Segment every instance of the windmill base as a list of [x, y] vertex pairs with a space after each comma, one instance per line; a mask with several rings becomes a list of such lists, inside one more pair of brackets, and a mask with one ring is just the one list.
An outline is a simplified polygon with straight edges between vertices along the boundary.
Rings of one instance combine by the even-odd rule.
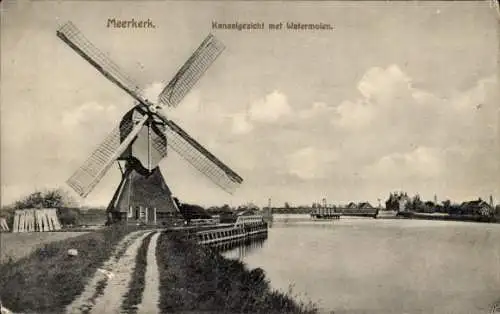
[[178, 207], [172, 196], [172, 194], [163, 177], [159, 168], [157, 167], [150, 172], [146, 170], [137, 164], [127, 163], [127, 166], [123, 174], [122, 179], [107, 209], [108, 217], [107, 225], [118, 222], [126, 222], [136, 224], [156, 224], [169, 225], [183, 219]]

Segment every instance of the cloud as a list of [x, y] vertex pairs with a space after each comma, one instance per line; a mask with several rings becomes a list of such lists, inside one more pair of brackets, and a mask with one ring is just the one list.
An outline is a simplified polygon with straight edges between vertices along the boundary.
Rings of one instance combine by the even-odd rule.
[[498, 183], [496, 178], [499, 174], [498, 160], [494, 157], [499, 153], [500, 147], [498, 139], [499, 112], [498, 103], [498, 79], [494, 76], [484, 78], [466, 90], [457, 90], [439, 95], [413, 86], [411, 78], [394, 64], [384, 69], [377, 66], [368, 70], [357, 85], [361, 97], [343, 101], [336, 108], [331, 117], [332, 133], [342, 134], [343, 151], [348, 158], [342, 158], [338, 163], [349, 164], [352, 169], [358, 169], [369, 182], [378, 182], [385, 185], [392, 181], [393, 186], [411, 185], [418, 189], [430, 188], [428, 183], [432, 181], [435, 187], [455, 191], [476, 190], [494, 192]]
[[298, 118], [303, 119], [314, 119], [321, 115], [331, 115], [334, 110], [335, 109], [322, 102], [314, 102], [310, 107], [302, 110], [298, 111], [297, 116]]
[[328, 174], [327, 168], [330, 168], [330, 163], [334, 162], [337, 158], [337, 155], [335, 151], [328, 149], [320, 149], [310, 146], [299, 149], [287, 157], [287, 164], [289, 173], [297, 176], [302, 179], [308, 179], [321, 178]]
[[269, 123], [277, 121], [281, 117], [289, 115], [292, 111], [288, 103], [287, 97], [282, 93], [278, 91], [274, 91], [263, 98], [257, 100], [251, 104], [248, 111], [250, 120], [252, 121]]
[[[413, 86], [411, 77], [394, 64], [384, 68], [380, 67], [369, 68], [357, 84], [359, 96], [336, 104], [314, 101], [308, 107], [291, 109], [284, 93], [275, 91], [252, 104], [251, 110], [231, 116], [231, 134], [252, 134], [252, 141], [248, 137], [242, 138], [238, 146], [242, 152], [253, 146], [253, 160], [263, 159], [263, 163], [253, 163], [254, 172], [280, 174], [298, 182], [327, 182], [331, 185], [342, 184], [346, 190], [355, 188], [360, 193], [365, 190], [370, 194], [394, 188], [411, 187], [413, 191], [429, 189], [471, 189], [471, 182], [476, 182], [475, 187], [493, 188], [495, 168], [498, 162], [494, 160], [491, 143], [495, 138], [498, 113], [494, 103], [497, 81], [495, 77], [485, 78], [469, 89], [440, 95]], [[264, 111], [264, 103], [277, 110]], [[477, 103], [483, 103], [482, 109], [476, 110]]]
[[336, 115], [333, 116], [332, 123], [333, 124], [338, 127], [350, 130], [362, 130], [374, 123], [376, 119], [377, 112], [375, 106], [365, 101], [358, 100], [354, 102], [350, 101], [345, 101], [338, 105], [336, 109]]
[[156, 103], [157, 100], [159, 95], [162, 91], [166, 84], [165, 84], [161, 82], [154, 82], [145, 88], [143, 93], [145, 97], [154, 103]]
[[292, 115], [293, 111], [288, 102], [287, 96], [279, 91], [274, 91], [265, 96], [252, 102], [249, 107], [245, 112], [241, 112], [231, 115], [231, 120], [232, 124], [231, 129], [233, 134], [240, 135], [247, 134], [255, 129], [255, 124], [272, 124], [283, 118], [289, 117]]
[[254, 126], [250, 123], [246, 114], [238, 113], [239, 114], [235, 114], [232, 118], [232, 132], [235, 134], [246, 134], [252, 131]]
[[397, 65], [393, 64], [385, 69], [377, 67], [370, 68], [364, 75], [358, 84], [358, 89], [364, 98], [371, 103], [377, 103], [381, 105], [387, 104], [389, 100], [393, 99], [396, 96], [402, 91], [403, 92], [411, 88], [411, 80]]
[[[332, 125], [342, 130], [381, 135], [379, 139], [387, 139], [389, 143], [393, 137], [405, 137], [407, 142], [412, 142], [417, 145], [436, 145], [436, 140], [443, 141], [443, 137], [468, 140], [464, 138], [483, 129], [496, 121], [486, 116], [491, 115], [496, 116], [496, 106], [493, 100], [493, 93], [498, 83], [496, 78], [492, 77], [481, 80], [474, 86], [464, 91], [456, 91], [448, 95], [435, 95], [425, 90], [414, 88], [411, 83], [411, 79], [394, 64], [384, 69], [378, 67], [369, 69], [358, 84], [361, 97], [353, 100], [345, 100], [338, 105], [331, 119]], [[477, 126], [477, 116], [483, 116], [481, 126]], [[476, 110], [478, 104], [483, 104], [480, 111]]]
[[355, 100], [345, 100], [337, 106], [336, 114], [333, 117], [332, 124], [341, 128], [356, 130], [371, 128], [375, 123], [379, 123], [386, 118], [392, 119], [391, 123], [397, 122], [401, 116], [394, 117], [394, 115], [409, 113], [414, 92], [420, 99], [427, 95], [414, 89], [411, 84], [411, 79], [396, 65], [390, 65], [385, 69], [378, 67], [374, 67], [367, 70], [358, 84], [357, 88], [362, 97]]
[[445, 165], [443, 155], [438, 149], [422, 146], [420, 146], [409, 152], [405, 153], [392, 153], [382, 157], [374, 164], [368, 167], [367, 171], [369, 176], [384, 177], [411, 178], [415, 179], [428, 178], [434, 178], [443, 174]]
[[70, 110], [66, 111], [62, 114], [62, 125], [69, 129], [81, 126], [83, 124], [97, 124], [102, 122], [103, 120], [108, 122], [116, 117], [117, 113], [117, 109], [116, 106], [110, 104], [108, 105], [104, 105], [94, 101], [92, 102], [87, 102], [79, 106], [75, 107]]

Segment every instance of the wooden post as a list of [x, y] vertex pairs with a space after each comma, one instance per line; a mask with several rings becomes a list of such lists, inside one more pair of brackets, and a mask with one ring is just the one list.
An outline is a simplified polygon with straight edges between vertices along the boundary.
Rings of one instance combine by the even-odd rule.
[[25, 211], [21, 211], [20, 213], [19, 226], [19, 232], [25, 232]]
[[19, 232], [19, 220], [20, 216], [18, 211], [16, 210], [14, 214], [14, 219], [13, 223], [12, 232]]
[[157, 209], [156, 208], [152, 209], [155, 211], [153, 211], [154, 221], [155, 226], [157, 222]]
[[149, 208], [146, 207], [145, 210], [145, 219], [147, 225], [148, 222], [148, 214]]

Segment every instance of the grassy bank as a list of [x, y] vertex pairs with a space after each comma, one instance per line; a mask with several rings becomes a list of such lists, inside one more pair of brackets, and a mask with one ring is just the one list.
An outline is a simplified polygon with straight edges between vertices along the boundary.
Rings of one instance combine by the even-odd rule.
[[[4, 306], [16, 312], [31, 313], [59, 313], [79, 294], [83, 291], [85, 284], [102, 264], [109, 258], [118, 242], [128, 233], [134, 230], [130, 227], [117, 225], [113, 227], [104, 229], [94, 232], [87, 233], [76, 237], [50, 243], [36, 250], [26, 257], [14, 262], [8, 262], [0, 265], [0, 298]], [[79, 254], [76, 258], [68, 256], [67, 251], [72, 248], [77, 249]]]
[[42, 247], [47, 243], [64, 240], [70, 238], [80, 236], [88, 232], [87, 230], [86, 232], [43, 232], [21, 233], [2, 233], [0, 236], [0, 264], [1, 264], [10, 260], [15, 261], [27, 256], [33, 251]]
[[165, 233], [160, 236], [156, 253], [159, 265], [161, 294], [160, 307], [162, 312], [247, 313], [316, 313], [317, 309], [313, 303], [305, 304], [295, 301], [291, 296], [271, 289], [263, 270], [259, 268], [249, 271], [241, 261], [226, 259], [211, 249], [202, 247], [186, 239], [180, 233]]

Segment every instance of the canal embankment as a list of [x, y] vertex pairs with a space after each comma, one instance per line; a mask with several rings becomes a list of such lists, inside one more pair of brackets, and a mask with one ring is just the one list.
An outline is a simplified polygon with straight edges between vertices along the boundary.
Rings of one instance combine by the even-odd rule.
[[263, 270], [259, 268], [251, 270], [241, 261], [225, 258], [215, 250], [209, 247], [199, 245], [196, 241], [179, 232], [164, 233], [160, 236], [157, 254], [160, 276], [160, 308], [162, 312], [180, 312], [201, 311], [205, 313], [316, 313], [317, 309], [313, 303], [303, 303], [295, 301], [290, 294], [279, 292], [271, 288]]
[[[16, 313], [95, 313], [99, 310], [112, 308], [127, 313], [141, 313], [146, 308], [156, 308], [160, 313], [173, 312], [198, 311], [217, 313], [240, 312], [265, 313], [316, 313], [315, 304], [295, 301], [291, 294], [279, 292], [271, 288], [263, 270], [258, 268], [252, 270], [239, 261], [224, 258], [214, 246], [204, 245], [184, 231], [161, 232], [151, 229], [126, 226], [111, 226], [98, 231], [90, 232], [76, 237], [50, 243], [36, 249], [26, 257], [0, 265], [0, 298], [2, 305]], [[264, 235], [257, 225], [242, 226], [237, 230], [244, 230], [246, 242], [253, 231], [258, 238]], [[146, 295], [147, 276], [157, 275], [157, 293]], [[223, 228], [217, 235], [231, 235]], [[151, 270], [151, 264], [152, 259], [156, 261], [156, 270]], [[145, 308], [144, 300], [154, 300], [154, 304], [149, 304]], [[78, 252], [76, 256], [67, 253], [72, 249]]]

